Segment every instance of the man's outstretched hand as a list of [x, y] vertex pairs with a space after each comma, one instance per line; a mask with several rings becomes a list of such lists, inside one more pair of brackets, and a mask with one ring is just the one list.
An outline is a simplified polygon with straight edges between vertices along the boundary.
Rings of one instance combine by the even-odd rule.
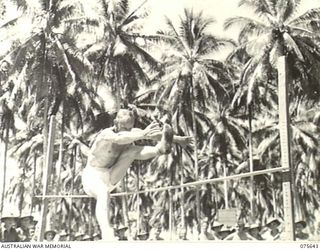
[[180, 146], [184, 148], [188, 146], [194, 146], [195, 141], [193, 136], [180, 136], [176, 138], [175, 137], [175, 142], [179, 144]]
[[161, 132], [159, 123], [155, 122], [153, 122], [147, 126], [143, 131], [144, 138], [147, 139], [151, 139], [159, 135], [161, 135]]

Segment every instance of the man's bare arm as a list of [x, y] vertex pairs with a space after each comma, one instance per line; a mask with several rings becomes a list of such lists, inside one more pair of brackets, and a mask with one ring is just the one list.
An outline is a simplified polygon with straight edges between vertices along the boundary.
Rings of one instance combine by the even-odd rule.
[[159, 125], [158, 123], [151, 123], [151, 124], [144, 129], [145, 130], [137, 129], [133, 129], [130, 131], [123, 131], [116, 133], [108, 133], [103, 136], [107, 140], [117, 144], [130, 144], [138, 140], [147, 139], [160, 132]]
[[[194, 141], [193, 137], [191, 136], [182, 136], [174, 135], [173, 140], [174, 143], [177, 143], [183, 147], [188, 146], [186, 145], [191, 145]], [[149, 136], [146, 138], [145, 139], [153, 140], [156, 141], [160, 141], [162, 137], [162, 132], [157, 132], [159, 133], [154, 133], [153, 135]], [[141, 131], [141, 129], [135, 128], [134, 131]]]

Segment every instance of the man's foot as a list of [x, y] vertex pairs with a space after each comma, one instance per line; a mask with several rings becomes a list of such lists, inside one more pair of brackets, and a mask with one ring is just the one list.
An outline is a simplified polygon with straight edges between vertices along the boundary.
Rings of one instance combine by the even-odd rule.
[[158, 147], [160, 153], [163, 154], [169, 154], [171, 151], [173, 139], [173, 131], [172, 127], [168, 124], [164, 124], [163, 128], [161, 141], [159, 142]]

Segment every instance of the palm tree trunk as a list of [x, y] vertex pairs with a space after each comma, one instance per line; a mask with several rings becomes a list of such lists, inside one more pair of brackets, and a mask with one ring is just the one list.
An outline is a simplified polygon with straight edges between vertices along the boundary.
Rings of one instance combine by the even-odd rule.
[[[127, 202], [128, 200], [127, 195], [123, 195], [125, 196], [122, 196], [122, 205], [124, 224], [125, 225], [129, 227], [129, 219], [128, 206], [128, 202]], [[127, 173], [124, 178], [122, 180], [122, 190], [123, 192], [127, 192]]]
[[32, 194], [31, 205], [30, 214], [32, 214], [34, 205], [35, 188], [36, 186], [36, 174], [37, 160], [37, 156], [35, 152], [33, 154], [33, 173], [32, 190]]
[[[141, 218], [140, 213], [140, 196], [138, 192], [137, 194], [137, 205], [136, 203], [137, 207], [137, 229], [136, 229], [138, 233], [140, 230], [140, 216]], [[138, 164], [136, 164], [137, 180], [137, 193], [140, 189], [140, 169]], [[133, 237], [135, 237], [134, 235]]]
[[[248, 119], [249, 127], [249, 134], [248, 138], [249, 142], [249, 164], [250, 172], [253, 172], [253, 156], [252, 133], [252, 104], [249, 104], [248, 109], [249, 115]], [[252, 175], [250, 178], [250, 209], [252, 218], [256, 217], [255, 216], [254, 211], [254, 203], [253, 205], [254, 199], [254, 189], [253, 187], [254, 183], [254, 179]]]
[[272, 193], [273, 205], [274, 215], [272, 216], [276, 216], [277, 210], [276, 197], [276, 193], [274, 185], [272, 188]]
[[[229, 208], [228, 193], [228, 185], [227, 180], [224, 180], [224, 189], [225, 205], [225, 209], [228, 209]], [[221, 158], [224, 175], [225, 178], [227, 175], [227, 166], [225, 157], [224, 156], [222, 160]]]
[[[42, 86], [40, 86], [45, 88], [44, 101], [45, 99], [44, 111], [43, 118], [44, 116], [43, 135], [43, 162], [47, 162], [47, 158], [46, 160], [47, 154], [48, 141], [49, 131], [48, 115], [49, 109], [49, 88], [48, 84], [49, 82], [47, 78], [46, 72], [47, 60], [47, 53], [48, 55], [47, 46], [47, 40], [49, 37], [48, 31], [46, 30], [43, 35], [41, 41], [42, 50], [43, 52], [42, 57], [43, 61], [42, 66]], [[46, 12], [48, 15], [48, 19], [50, 18], [49, 13], [52, 7], [52, 0], [49, 0], [49, 3], [47, 7]], [[44, 26], [48, 27], [48, 24]], [[50, 21], [46, 20], [47, 23]], [[42, 166], [42, 170], [43, 168], [45, 166]], [[43, 170], [42, 173], [43, 175]]]
[[[71, 174], [71, 180], [70, 195], [73, 195], [74, 191], [74, 181], [76, 164], [77, 156], [77, 146], [74, 146], [72, 150], [70, 165], [72, 173]], [[69, 208], [68, 225], [69, 231], [71, 234], [72, 230], [72, 226], [73, 210], [73, 198], [70, 198], [69, 201]], [[71, 238], [68, 239], [72, 240], [71, 239]]]
[[1, 207], [0, 216], [2, 216], [3, 209], [5, 197], [6, 180], [7, 164], [7, 155], [9, 139], [9, 124], [10, 123], [6, 122], [5, 129], [6, 133], [5, 134], [4, 146], [3, 161], [2, 165], [3, 171], [2, 170], [3, 175], [2, 184], [1, 201]]
[[[185, 191], [183, 187], [181, 189], [181, 194], [180, 192], [181, 197], [181, 201], [180, 205], [181, 211], [181, 227], [187, 230], [186, 226], [185, 217], [185, 209], [184, 205], [185, 197]], [[180, 184], [181, 186], [184, 182], [184, 169], [182, 161], [182, 148], [178, 146], [178, 151], [179, 153], [177, 157], [179, 157], [180, 173]]]
[[[61, 172], [63, 161], [64, 155], [63, 155], [64, 129], [64, 105], [62, 102], [62, 113], [61, 126], [61, 130], [59, 150], [59, 154], [57, 167], [57, 171], [56, 176], [57, 176], [56, 191], [56, 195], [59, 195], [61, 190]], [[62, 201], [58, 199], [55, 202], [55, 214], [57, 214], [59, 203]], [[59, 223], [58, 228], [60, 230], [61, 223]]]
[[[48, 121], [49, 101], [49, 87], [47, 83], [46, 70], [47, 53], [46, 44], [46, 36], [44, 35], [42, 39], [43, 55], [42, 74], [42, 78], [43, 84], [41, 86], [45, 88], [44, 105], [44, 110], [43, 117], [44, 121], [43, 128], [43, 160], [44, 164], [46, 162], [46, 158], [48, 143], [48, 136], [49, 130], [48, 125]], [[44, 166], [42, 166], [43, 170]], [[42, 174], [43, 176], [43, 171]]]
[[[170, 240], [174, 239], [173, 238], [173, 200], [172, 189], [168, 190], [169, 200], [169, 224]], [[167, 169], [169, 170], [170, 176], [169, 175], [170, 180], [169, 182], [171, 186], [173, 182], [173, 178], [172, 169], [170, 167], [169, 162], [167, 157]]]
[[[46, 196], [48, 194], [49, 186], [51, 175], [52, 168], [53, 154], [54, 147], [55, 131], [55, 116], [51, 116], [50, 121], [50, 125], [49, 138], [48, 142], [49, 142], [46, 158], [45, 166], [43, 176], [43, 196]], [[44, 237], [44, 233], [46, 225], [47, 217], [48, 206], [49, 202], [47, 198], [43, 197], [43, 201], [41, 213], [40, 230], [40, 234], [38, 238], [39, 241], [43, 241]]]
[[[197, 134], [197, 127], [196, 122], [194, 105], [195, 99], [194, 88], [193, 83], [193, 79], [192, 75], [189, 75], [189, 79], [191, 88], [191, 105], [193, 133], [194, 135], [194, 158], [195, 164], [194, 168], [195, 174], [195, 180], [197, 181], [199, 177], [198, 159], [197, 142], [198, 141]], [[196, 186], [196, 213], [198, 225], [197, 226], [198, 231], [198, 235], [200, 235], [200, 227], [201, 223], [200, 212], [200, 193], [199, 186]]]

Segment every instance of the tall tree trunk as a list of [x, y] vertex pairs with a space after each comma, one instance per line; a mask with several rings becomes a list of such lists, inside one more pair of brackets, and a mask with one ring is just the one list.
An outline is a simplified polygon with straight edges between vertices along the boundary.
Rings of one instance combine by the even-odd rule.
[[276, 198], [276, 194], [275, 187], [272, 188], [272, 193], [273, 205], [274, 215], [273, 216], [275, 217], [277, 213], [277, 209]]
[[[225, 209], [228, 209], [229, 208], [228, 193], [228, 185], [227, 180], [224, 180], [224, 191], [225, 205]], [[225, 178], [227, 175], [227, 165], [225, 156], [223, 157], [221, 157], [221, 163], [223, 168], [224, 176]]]
[[[213, 136], [210, 138], [209, 145], [209, 150], [210, 154], [209, 163], [209, 168], [213, 169], [215, 170], [214, 175], [213, 177], [216, 178], [218, 177], [217, 173], [217, 169], [215, 164], [214, 155], [214, 146], [213, 141], [214, 137]], [[217, 183], [213, 183], [214, 190], [214, 194], [215, 212], [215, 216], [216, 218], [217, 214], [219, 208], [218, 203], [218, 194], [219, 184]]]
[[[76, 164], [77, 156], [77, 146], [74, 146], [72, 150], [70, 165], [71, 169], [71, 180], [70, 195], [73, 195], [74, 193], [74, 181]], [[70, 198], [69, 201], [69, 209], [68, 222], [68, 226], [70, 235], [73, 230], [72, 226], [73, 212], [73, 198]], [[68, 236], [70, 237], [72, 235]], [[71, 238], [68, 239], [71, 240]]]
[[[197, 133], [197, 128], [195, 114], [194, 101], [195, 103], [195, 96], [193, 83], [192, 70], [191, 71], [191, 75], [190, 73], [189, 78], [191, 89], [191, 106], [192, 118], [192, 122], [194, 138], [195, 143], [194, 144], [194, 159], [195, 163], [194, 167], [195, 175], [195, 181], [198, 181], [199, 177], [198, 157], [197, 142], [198, 142]], [[201, 229], [201, 225], [200, 202], [200, 191], [199, 186], [196, 186], [196, 215], [198, 224], [197, 227], [198, 233], [198, 237], [199, 237]]]
[[36, 174], [37, 160], [37, 156], [35, 151], [33, 154], [33, 168], [32, 179], [33, 177], [32, 184], [32, 194], [31, 205], [30, 214], [32, 214], [33, 213], [34, 203], [35, 198], [33, 197], [37, 194], [35, 193], [36, 183]]
[[43, 173], [44, 165], [46, 161], [46, 157], [48, 144], [48, 138], [49, 130], [48, 121], [49, 101], [49, 87], [47, 83], [46, 70], [47, 55], [46, 42], [46, 36], [43, 36], [42, 47], [43, 45], [43, 51], [42, 80], [43, 81], [42, 88], [43, 86], [45, 90], [44, 101], [44, 106], [43, 121], [44, 121], [42, 134], [43, 132], [43, 165], [41, 166], [42, 172], [41, 178], [43, 178]]
[[[182, 186], [180, 193], [181, 200], [180, 204], [181, 212], [181, 227], [185, 229], [187, 232], [187, 229], [185, 219], [185, 208], [184, 204], [185, 200], [185, 191], [183, 187]], [[177, 149], [179, 153], [177, 157], [179, 157], [180, 175], [180, 184], [181, 186], [184, 182], [184, 169], [182, 161], [182, 148], [178, 146], [177, 145]]]
[[[56, 177], [56, 189], [55, 191], [56, 195], [60, 195], [61, 187], [61, 172], [64, 156], [63, 152], [64, 140], [64, 125], [65, 127], [64, 120], [64, 102], [62, 102], [62, 112], [61, 125], [60, 138], [59, 153], [57, 166]], [[57, 214], [59, 203], [60, 205], [61, 201], [60, 199], [56, 199], [55, 202], [55, 214]], [[59, 222], [58, 227], [59, 231], [61, 227], [61, 222], [59, 217]]]
[[46, 160], [45, 165], [43, 176], [43, 196], [42, 201], [43, 201], [41, 213], [40, 230], [38, 239], [39, 241], [43, 241], [44, 237], [44, 233], [46, 225], [47, 219], [48, 204], [49, 204], [48, 198], [44, 197], [48, 194], [49, 189], [49, 185], [51, 176], [52, 169], [53, 153], [54, 148], [55, 132], [55, 116], [51, 116], [50, 121], [50, 127], [49, 136], [48, 140], [49, 144], [47, 148]]
[[[122, 198], [122, 204], [123, 218], [124, 222], [123, 220], [124, 225], [128, 226], [129, 228], [129, 217], [128, 204], [128, 200], [127, 195], [124, 195], [120, 198]], [[122, 180], [122, 192], [127, 192], [127, 174], [126, 174], [124, 178]]]
[[[173, 238], [173, 198], [172, 189], [170, 189], [169, 191], [168, 189], [169, 201], [169, 224], [170, 240], [174, 239]], [[167, 157], [167, 169], [169, 170], [170, 176], [169, 175], [170, 181], [169, 179], [170, 187], [173, 183], [173, 176], [172, 169], [170, 167], [168, 159], [168, 155]]]
[[[252, 131], [252, 104], [249, 104], [248, 108], [249, 116], [248, 115], [249, 134], [248, 138], [249, 142], [249, 168], [250, 172], [253, 172], [254, 168], [253, 163], [253, 156]], [[254, 179], [252, 175], [250, 178], [250, 208], [252, 219], [254, 219], [256, 215], [255, 216], [254, 209], [254, 203], [253, 205], [254, 199]]]
[[9, 139], [9, 122], [7, 121], [4, 127], [5, 127], [5, 131], [4, 148], [3, 154], [2, 171], [3, 176], [2, 179], [2, 184], [1, 201], [1, 207], [0, 216], [2, 216], [5, 197], [6, 181], [7, 163], [7, 155]]

